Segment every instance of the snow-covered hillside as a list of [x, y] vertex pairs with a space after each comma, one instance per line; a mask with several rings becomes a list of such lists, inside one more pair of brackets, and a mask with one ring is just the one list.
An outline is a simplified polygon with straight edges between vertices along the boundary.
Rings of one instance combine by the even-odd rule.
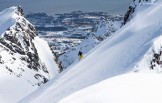
[[[88, 53], [86, 57], [72, 65], [64, 71], [56, 78], [55, 78], [45, 86], [36, 91], [27, 97], [19, 101], [19, 103], [57, 103], [61, 100], [61, 103], [66, 103], [66, 101], [70, 103], [83, 103], [87, 102], [106, 103], [118, 103], [118, 99], [123, 102], [130, 103], [145, 103], [146, 101], [150, 103], [161, 103], [162, 99], [160, 98], [162, 90], [160, 88], [161, 84], [159, 84], [161, 80], [161, 72], [156, 69], [157, 65], [159, 70], [161, 69], [160, 62], [160, 57], [154, 56], [154, 52], [159, 54], [161, 46], [162, 22], [162, 14], [160, 13], [162, 10], [162, 1], [160, 0], [157, 2], [149, 6], [142, 5], [138, 5], [141, 11], [136, 13], [135, 17], [114, 34], [107, 39], [92, 50]], [[145, 72], [143, 73], [150, 72], [147, 75], [143, 74], [130, 74], [110, 79], [107, 79], [111, 77], [120, 75], [124, 73], [128, 73], [131, 72], [136, 72], [134, 73]], [[153, 63], [153, 69], [151, 68], [153, 58], [155, 65]], [[105, 98], [106, 94], [108, 96], [106, 100]], [[133, 96], [134, 100], [130, 101]], [[133, 86], [128, 88], [126, 88], [127, 86]], [[99, 89], [99, 94], [96, 93]], [[146, 91], [150, 89], [150, 92]], [[101, 98], [103, 94], [103, 99]], [[96, 85], [96, 83], [100, 83]], [[134, 85], [131, 83], [135, 83]], [[76, 93], [76, 91], [80, 91]], [[66, 97], [70, 95], [70, 97]], [[107, 92], [103, 91], [106, 90]], [[84, 99], [81, 101], [79, 100]]]
[[78, 45], [68, 50], [68, 52], [61, 55], [58, 59], [61, 63], [61, 64], [64, 69], [71, 65], [72, 64], [78, 61], [79, 60], [78, 53], [80, 51], [82, 51], [84, 58], [88, 52], [100, 43], [105, 39], [107, 38], [120, 28], [121, 24], [121, 21], [114, 20], [114, 21], [110, 19], [111, 20], [103, 20], [101, 21], [97, 24], [96, 25], [95, 30], [88, 35], [87, 38], [86, 38]]
[[87, 53], [93, 48], [101, 42], [99, 41], [98, 41], [94, 35], [92, 35], [88, 37], [83, 41], [82, 42], [81, 44], [77, 46], [72, 48], [73, 49], [68, 50], [70, 51], [60, 56], [59, 59], [62, 63], [63, 67], [66, 68], [72, 64], [79, 61], [78, 51], [79, 52], [80, 51], [84, 52], [83, 53], [84, 58], [86, 54]]
[[84, 89], [80, 91], [73, 94], [59, 102], [57, 103], [161, 103], [162, 101], [161, 97], [162, 87], [161, 89], [162, 84], [161, 83], [162, 79], [162, 75], [152, 74], [144, 74], [138, 73], [140, 74], [128, 74], [120, 76], [119, 76], [105, 80], [99, 83]]
[[27, 95], [36, 89], [41, 85], [44, 84], [58, 73], [58, 68], [55, 62], [51, 51], [47, 43], [36, 35], [36, 31], [33, 25], [27, 20], [24, 17], [23, 11], [20, 6], [16, 7], [11, 7], [6, 9], [1, 12], [0, 13], [0, 92], [0, 102], [3, 103], [14, 103], [16, 102], [23, 97]]

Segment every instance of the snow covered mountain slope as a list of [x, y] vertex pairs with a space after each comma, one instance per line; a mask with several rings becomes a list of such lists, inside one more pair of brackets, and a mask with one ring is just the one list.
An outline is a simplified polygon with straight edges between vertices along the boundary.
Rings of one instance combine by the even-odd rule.
[[4, 10], [0, 13], [0, 92], [0, 102], [5, 103], [13, 103], [17, 102], [17, 101], [30, 93], [41, 85], [45, 83], [50, 79], [58, 74], [58, 70], [59, 70], [57, 66], [54, 62], [53, 56], [47, 43], [43, 40], [37, 37], [35, 28], [34, 27], [29, 21], [25, 19], [23, 15], [23, 11], [20, 6], [16, 7], [11, 7]]
[[[161, 40], [162, 28], [162, 14], [160, 13], [162, 10], [162, 4], [161, 0], [160, 1], [147, 8], [136, 14], [136, 16], [113, 35], [111, 36], [100, 44], [87, 54], [86, 58], [84, 58], [79, 62], [77, 62], [62, 73], [59, 77], [54, 79], [47, 85], [43, 88], [37, 91], [20, 101], [19, 103], [46, 103], [44, 102], [53, 103], [57, 103], [64, 98], [73, 93], [80, 90], [97, 83], [108, 78], [122, 74], [132, 72], [138, 70], [138, 72], [148, 72], [155, 73], [156, 69], [151, 70], [150, 71], [151, 62], [154, 57], [154, 53], [149, 54], [148, 58], [145, 57], [153, 47], [157, 47], [153, 50], [156, 54], [156, 50], [160, 51], [158, 41]], [[144, 66], [146, 63], [150, 63], [148, 66]], [[144, 60], [149, 62], [141, 62]], [[143, 67], [145, 69], [139, 69]], [[115, 98], [118, 99], [119, 97]], [[97, 99], [101, 100], [100, 98]], [[155, 79], [156, 81], [156, 76]], [[159, 81], [160, 82], [161, 78]], [[160, 90], [162, 93], [161, 89]], [[106, 101], [109, 102], [111, 101]]]
[[98, 41], [94, 35], [90, 35], [92, 36], [87, 37], [81, 44], [75, 47], [73, 47], [73, 48], [68, 51], [70, 52], [67, 52], [67, 53], [60, 56], [59, 59], [62, 63], [63, 67], [66, 68], [72, 64], [79, 61], [78, 52], [80, 51], [84, 52], [83, 53], [84, 58], [86, 54], [93, 48], [101, 42], [99, 41]]
[[80, 44], [76, 46], [71, 49], [69, 49], [67, 53], [62, 54], [58, 59], [61, 63], [61, 64], [64, 69], [71, 65], [72, 64], [79, 60], [78, 53], [79, 51], [83, 51], [82, 52], [84, 56], [84, 58], [86, 54], [92, 49], [100, 43], [105, 39], [107, 38], [120, 28], [121, 24], [121, 21], [116, 20], [112, 21], [114, 20], [103, 20], [97, 24], [96, 25], [95, 30], [87, 36], [88, 37], [84, 39]]
[[161, 83], [162, 79], [162, 75], [150, 74], [144, 74], [138, 73], [140, 74], [128, 74], [120, 76], [119, 76], [105, 80], [99, 83], [84, 89], [71, 95], [68, 97], [60, 101], [59, 103], [161, 103], [162, 101], [161, 97], [162, 87], [161, 89], [162, 84]]

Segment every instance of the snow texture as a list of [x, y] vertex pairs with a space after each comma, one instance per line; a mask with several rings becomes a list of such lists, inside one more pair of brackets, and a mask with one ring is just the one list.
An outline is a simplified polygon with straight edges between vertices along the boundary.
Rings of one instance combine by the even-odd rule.
[[119, 76], [105, 80], [99, 83], [84, 89], [77, 92], [67, 97], [59, 102], [57, 103], [161, 103], [162, 101], [161, 97], [162, 87], [161, 89], [162, 84], [161, 83], [162, 79], [162, 75], [152, 74], [144, 74], [138, 73], [140, 74], [128, 74], [120, 76]]

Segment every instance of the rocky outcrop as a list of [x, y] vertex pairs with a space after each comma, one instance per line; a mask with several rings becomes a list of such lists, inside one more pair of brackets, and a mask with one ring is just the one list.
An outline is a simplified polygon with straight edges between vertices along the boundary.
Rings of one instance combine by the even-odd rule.
[[[19, 5], [18, 7], [13, 7], [8, 9], [11, 11], [11, 15], [14, 14], [14, 19], [13, 17], [15, 23], [11, 26], [4, 32], [2, 37], [0, 39], [0, 52], [1, 58], [0, 67], [5, 68], [9, 74], [14, 75], [20, 78], [26, 76], [24, 75], [28, 75], [28, 77], [25, 77], [27, 81], [29, 81], [34, 87], [35, 85], [39, 86], [45, 83], [51, 78], [49, 74], [49, 72], [45, 64], [45, 63], [42, 62], [38, 54], [37, 48], [36, 48], [34, 43], [33, 42], [33, 41], [37, 35], [35, 27], [27, 20], [24, 18], [24, 14], [22, 9]], [[5, 58], [6, 55], [3, 54], [7, 54], [8, 56], [9, 57]]]

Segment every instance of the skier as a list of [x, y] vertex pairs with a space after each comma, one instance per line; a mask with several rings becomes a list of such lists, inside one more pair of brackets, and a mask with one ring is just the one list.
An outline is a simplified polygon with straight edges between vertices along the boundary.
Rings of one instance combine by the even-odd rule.
[[83, 53], [80, 51], [79, 50], [78, 57], [79, 55], [79, 59], [80, 61], [83, 57]]

